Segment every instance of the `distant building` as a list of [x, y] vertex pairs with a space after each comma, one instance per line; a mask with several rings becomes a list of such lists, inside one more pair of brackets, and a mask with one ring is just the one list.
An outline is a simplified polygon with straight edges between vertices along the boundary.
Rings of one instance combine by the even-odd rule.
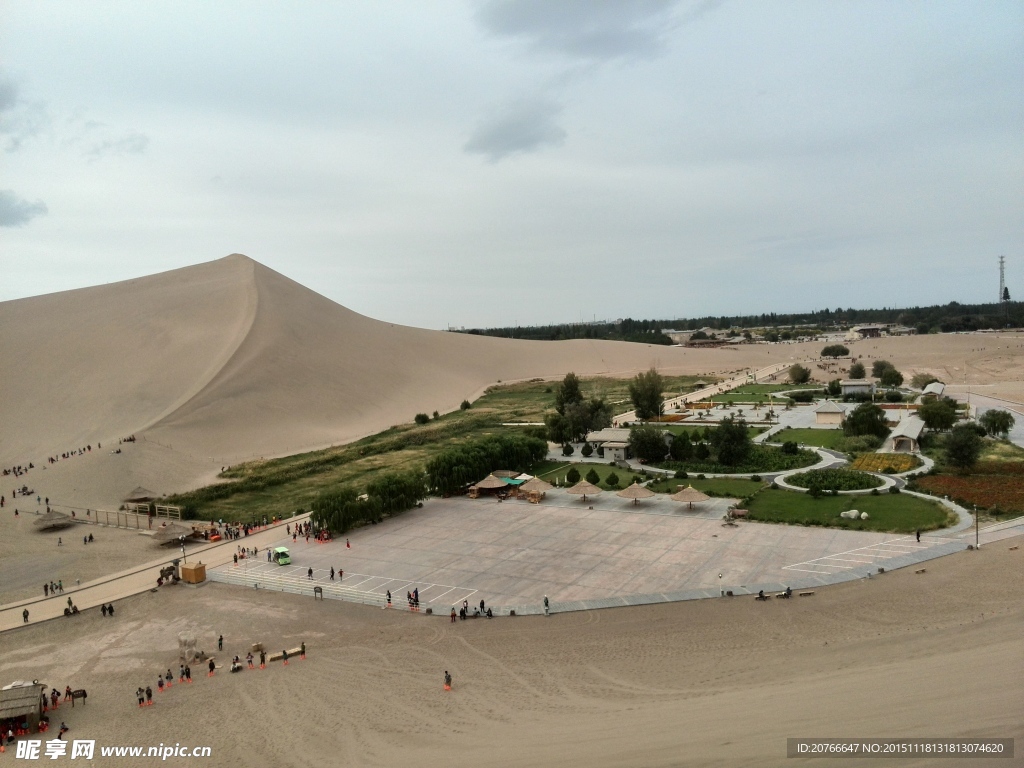
[[867, 338], [876, 338], [880, 337], [885, 329], [885, 326], [880, 324], [866, 324], [852, 327], [846, 335], [846, 339], [852, 341]]
[[865, 379], [853, 379], [851, 380], [842, 380], [840, 384], [842, 396], [856, 395], [874, 396], [876, 385], [872, 382]]
[[930, 400], [931, 399], [936, 399], [942, 396], [946, 385], [942, 382], [936, 381], [927, 385], [922, 392], [922, 399]]
[[625, 460], [631, 457], [629, 445], [630, 429], [614, 428], [608, 428], [589, 433], [585, 439], [593, 446], [599, 455], [610, 461], [616, 461]]
[[830, 400], [826, 400], [814, 409], [816, 424], [825, 425], [841, 425], [845, 415], [845, 410], [842, 406], [835, 402]]
[[887, 439], [889, 449], [894, 452], [919, 452], [919, 439], [925, 425], [923, 420], [915, 415], [910, 415], [898, 423]]

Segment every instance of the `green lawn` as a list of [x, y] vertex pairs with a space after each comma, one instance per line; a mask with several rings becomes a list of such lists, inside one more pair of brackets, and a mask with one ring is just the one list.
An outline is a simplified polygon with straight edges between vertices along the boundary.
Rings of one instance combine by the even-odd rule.
[[731, 391], [738, 393], [765, 395], [771, 393], [790, 391], [813, 389], [822, 389], [821, 385], [810, 385], [806, 384], [802, 385], [788, 384], [748, 384]]
[[[619, 486], [624, 488], [633, 482], [634, 472], [606, 464], [590, 463], [575, 463], [571, 465], [575, 467], [583, 479], [591, 469], [596, 471], [600, 479], [599, 485], [603, 488], [608, 489], [607, 476], [613, 473], [619, 477]], [[565, 477], [569, 469], [570, 465], [562, 465], [562, 468], [537, 476], [551, 483], [559, 482], [565, 485]]]
[[772, 442], [780, 442], [794, 441], [799, 444], [841, 450], [842, 443], [846, 438], [842, 428], [828, 429], [794, 428], [787, 428], [773, 435], [768, 439]]
[[714, 496], [742, 499], [752, 495], [765, 486], [763, 482], [739, 478], [716, 478], [698, 479], [691, 477], [684, 479], [669, 479], [659, 480], [648, 485], [650, 489], [660, 493], [675, 493], [679, 488], [689, 485], [696, 489]]
[[819, 456], [810, 450], [801, 449], [795, 454], [786, 454], [778, 447], [755, 444], [751, 448], [748, 456], [744, 463], [734, 466], [719, 465], [710, 459], [702, 461], [695, 458], [685, 462], [667, 461], [659, 462], [653, 466], [674, 471], [682, 470], [692, 475], [701, 473], [714, 474], [761, 474], [772, 473], [811, 466], [819, 461]]
[[[766, 489], [755, 496], [748, 506], [750, 519], [768, 522], [804, 525], [815, 525], [845, 529], [911, 533], [917, 530], [935, 530], [954, 523], [953, 515], [937, 503], [905, 494], [890, 494], [847, 496], [825, 496], [815, 499], [806, 494], [772, 489]], [[838, 513], [855, 508], [870, 515], [867, 520], [841, 518]]]

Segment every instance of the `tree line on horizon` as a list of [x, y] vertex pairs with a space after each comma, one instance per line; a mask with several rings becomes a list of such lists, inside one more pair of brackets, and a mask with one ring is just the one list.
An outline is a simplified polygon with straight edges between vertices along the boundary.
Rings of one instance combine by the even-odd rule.
[[915, 329], [918, 333], [961, 332], [1024, 326], [1024, 303], [1015, 301], [983, 304], [961, 304], [955, 301], [947, 304], [908, 308], [858, 309], [825, 309], [802, 313], [764, 313], [757, 315], [713, 316], [656, 320], [636, 320], [629, 318], [613, 322], [575, 323], [471, 329], [460, 331], [469, 334], [533, 340], [597, 339], [627, 341], [668, 345], [673, 343], [664, 330], [696, 330], [704, 327], [725, 331], [736, 328], [771, 328], [779, 330], [800, 326], [824, 331], [843, 326], [872, 323], [898, 323]]

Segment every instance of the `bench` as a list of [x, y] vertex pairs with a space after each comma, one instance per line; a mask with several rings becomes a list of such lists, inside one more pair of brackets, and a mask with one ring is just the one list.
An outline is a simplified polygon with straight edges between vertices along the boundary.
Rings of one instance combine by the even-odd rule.
[[750, 512], [745, 509], [734, 509], [730, 511], [733, 518], [746, 518]]
[[915, 574], [920, 574], [925, 573], [927, 569], [926, 568], [922, 568], [922, 569], [915, 570]]
[[815, 591], [804, 591], [798, 593], [800, 597], [811, 596], [815, 595]]
[[[301, 647], [294, 647], [296, 648], [286, 650], [290, 659], [299, 657], [301, 652]], [[277, 653], [272, 653], [267, 656], [268, 661], [279, 661], [283, 659], [283, 652], [275, 652]]]

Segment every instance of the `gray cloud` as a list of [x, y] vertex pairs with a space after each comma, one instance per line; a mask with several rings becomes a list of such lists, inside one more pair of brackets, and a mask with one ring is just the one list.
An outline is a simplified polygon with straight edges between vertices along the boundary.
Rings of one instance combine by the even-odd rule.
[[0, 227], [17, 227], [25, 224], [35, 217], [48, 213], [47, 207], [42, 201], [30, 202], [21, 198], [12, 190], [0, 190]]
[[112, 138], [104, 139], [91, 145], [88, 149], [83, 152], [84, 156], [92, 160], [100, 159], [101, 157], [113, 155], [142, 154], [148, 145], [150, 139], [144, 134], [134, 132], [118, 138]]
[[[598, 60], [621, 58], [650, 58], [663, 51], [665, 34], [674, 26], [671, 16], [677, 0], [560, 0], [554, 3], [547, 0], [489, 0], [478, 10], [477, 19], [484, 28], [494, 35], [521, 39], [528, 42], [534, 49], [583, 59]], [[717, 4], [716, 0], [705, 0], [684, 14], [683, 23], [694, 20]]]
[[16, 84], [0, 74], [0, 134], [5, 140], [4, 151], [14, 152], [20, 149], [25, 140], [36, 136], [48, 124], [49, 120], [44, 104], [26, 102], [20, 98]]
[[567, 134], [555, 121], [561, 110], [560, 106], [551, 102], [526, 100], [512, 103], [499, 113], [482, 121], [464, 148], [466, 152], [485, 155], [491, 162], [497, 162], [511, 155], [536, 151], [546, 146], [557, 146], [563, 143]]

